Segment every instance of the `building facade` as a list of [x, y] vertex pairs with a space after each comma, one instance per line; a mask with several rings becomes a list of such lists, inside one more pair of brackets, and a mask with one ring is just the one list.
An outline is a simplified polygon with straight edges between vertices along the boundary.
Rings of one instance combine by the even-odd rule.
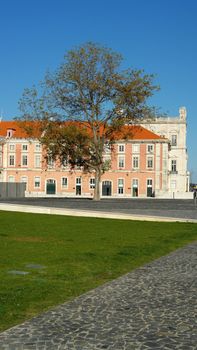
[[168, 154], [168, 194], [170, 198], [174, 196], [184, 198], [191, 197], [191, 194], [189, 192], [190, 178], [190, 174], [187, 168], [187, 164], [188, 158], [186, 140], [187, 127], [187, 123], [186, 119], [187, 115], [186, 108], [184, 107], [180, 107], [178, 117], [169, 117], [157, 118], [153, 120], [149, 121], [143, 121], [142, 125], [149, 130], [153, 131], [155, 133], [168, 139], [170, 143], [170, 148]]
[[[144, 123], [143, 126], [129, 126], [132, 130], [132, 137], [126, 140], [118, 138], [111, 149], [106, 146], [103, 156], [106, 163], [110, 165], [107, 171], [102, 175], [100, 187], [102, 197], [130, 198], [134, 198], [138, 197], [143, 198], [149, 197], [170, 198], [185, 198], [189, 195], [188, 188], [188, 183], [186, 141], [186, 116], [182, 113], [179, 119], [170, 125], [168, 129], [166, 127], [166, 121], [161, 120], [150, 123]], [[61, 165], [51, 159], [46, 164], [45, 154], [42, 146], [37, 139], [32, 138], [28, 138], [24, 131], [20, 129], [17, 123], [13, 121], [0, 121], [0, 182], [14, 182], [26, 184], [26, 190], [25, 195], [28, 197], [45, 197], [49, 196], [64, 197], [93, 197], [95, 184], [94, 173], [83, 173], [81, 168], [70, 169], [68, 164]]]

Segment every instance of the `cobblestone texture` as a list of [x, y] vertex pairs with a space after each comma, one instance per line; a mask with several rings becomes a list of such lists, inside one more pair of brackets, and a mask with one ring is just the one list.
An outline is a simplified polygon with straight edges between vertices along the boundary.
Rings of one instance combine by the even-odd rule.
[[164, 349], [169, 350], [197, 350], [196, 320], [197, 310], [196, 300], [197, 292], [197, 242], [159, 259], [115, 280], [85, 294], [68, 303], [64, 304], [29, 321], [8, 330], [0, 334], [0, 350], [99, 350], [105, 349], [128, 350]]

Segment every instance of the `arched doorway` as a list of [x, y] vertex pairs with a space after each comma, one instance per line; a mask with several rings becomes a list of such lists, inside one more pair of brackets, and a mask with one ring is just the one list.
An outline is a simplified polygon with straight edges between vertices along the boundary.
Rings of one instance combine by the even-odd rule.
[[46, 186], [46, 194], [50, 194], [51, 195], [56, 194], [56, 181], [53, 179], [47, 179]]
[[111, 196], [112, 188], [112, 182], [110, 181], [103, 181], [102, 184], [102, 196]]

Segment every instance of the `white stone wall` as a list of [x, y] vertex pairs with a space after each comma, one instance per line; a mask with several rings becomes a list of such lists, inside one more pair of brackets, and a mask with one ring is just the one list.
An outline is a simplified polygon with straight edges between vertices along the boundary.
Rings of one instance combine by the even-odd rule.
[[[179, 109], [179, 117], [167, 117], [157, 118], [152, 121], [144, 121], [142, 124], [144, 127], [152, 131], [157, 134], [169, 139], [171, 145], [168, 151], [168, 170], [167, 174], [163, 174], [163, 191], [168, 193], [170, 196], [174, 196], [176, 197], [189, 191], [189, 173], [187, 169], [187, 159], [186, 134], [187, 129], [186, 118], [187, 115], [185, 106]], [[172, 135], [177, 135], [177, 145], [172, 146]], [[177, 171], [175, 172], [172, 171], [172, 160], [176, 161]], [[166, 154], [164, 154], [163, 162], [166, 163]], [[163, 168], [165, 169], [164, 163]]]

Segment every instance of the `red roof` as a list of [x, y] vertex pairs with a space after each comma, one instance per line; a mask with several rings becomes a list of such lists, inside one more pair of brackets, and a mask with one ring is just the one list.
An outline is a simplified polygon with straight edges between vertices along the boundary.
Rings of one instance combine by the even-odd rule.
[[123, 139], [124, 139], [126, 135], [126, 139], [133, 140], [164, 140], [166, 139], [162, 137], [143, 127], [139, 125], [126, 125], [121, 128], [121, 131], [117, 132], [115, 132], [115, 134], [114, 138], [118, 140]]
[[[120, 131], [116, 132], [114, 132], [113, 140], [117, 140], [125, 139], [130, 140], [164, 140], [162, 141], [166, 140], [166, 139], [150, 131], [139, 125], [126, 125], [122, 127]], [[12, 138], [29, 138], [29, 137], [25, 130], [21, 127], [17, 121], [1, 121], [0, 124], [0, 136], [6, 137], [7, 135], [8, 130], [13, 130]], [[35, 138], [39, 136], [40, 134], [39, 128], [35, 126], [34, 128], [33, 126], [33, 134]]]
[[[17, 121], [0, 121], [0, 136], [6, 137], [8, 133], [9, 129], [11, 131], [12, 129], [12, 138], [28, 138], [27, 132], [21, 127]], [[37, 138], [38, 136], [38, 131], [36, 127], [35, 128], [35, 138], [37, 133]]]

